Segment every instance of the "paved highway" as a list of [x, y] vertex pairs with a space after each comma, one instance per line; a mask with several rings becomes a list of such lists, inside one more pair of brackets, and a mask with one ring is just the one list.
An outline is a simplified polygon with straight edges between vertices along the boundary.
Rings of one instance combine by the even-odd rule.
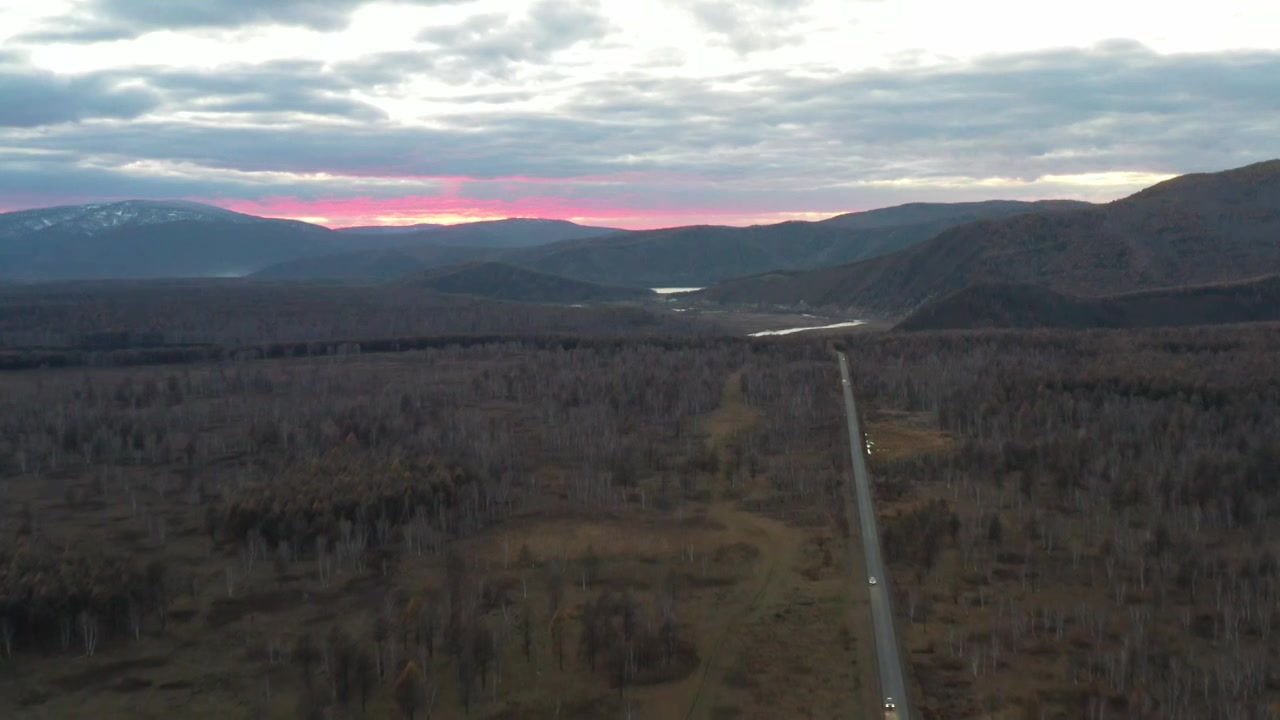
[[865, 455], [865, 439], [861, 430], [853, 396], [847, 359], [843, 353], [839, 353], [843, 392], [846, 409], [860, 529], [865, 555], [865, 566], [869, 576], [876, 578], [876, 585], [868, 585], [874, 630], [875, 645], [882, 700], [892, 698], [896, 705], [896, 715], [885, 715], [894, 720], [909, 720], [912, 716], [906, 691], [907, 686], [900, 656], [891, 604], [890, 588], [883, 562]]

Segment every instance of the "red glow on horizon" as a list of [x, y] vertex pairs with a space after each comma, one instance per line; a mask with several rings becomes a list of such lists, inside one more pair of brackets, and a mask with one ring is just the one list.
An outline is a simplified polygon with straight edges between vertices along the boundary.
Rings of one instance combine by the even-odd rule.
[[384, 199], [358, 197], [305, 200], [292, 197], [276, 196], [254, 200], [240, 199], [197, 200], [238, 212], [267, 217], [294, 219], [333, 228], [356, 226], [393, 226], [423, 223], [454, 224], [511, 218], [530, 218], [567, 220], [580, 224], [639, 230], [701, 224], [734, 225], [768, 224], [790, 220], [818, 220], [837, 214], [829, 212], [745, 212], [739, 209], [715, 208], [661, 208], [643, 209], [601, 205], [576, 204], [554, 197], [530, 197], [512, 201], [438, 196], [427, 196]]

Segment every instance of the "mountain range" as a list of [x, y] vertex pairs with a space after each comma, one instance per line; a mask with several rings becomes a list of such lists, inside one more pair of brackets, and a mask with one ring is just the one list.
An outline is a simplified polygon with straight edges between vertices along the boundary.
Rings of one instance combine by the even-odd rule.
[[[1280, 272], [1280, 159], [1221, 172], [1183, 175], [1101, 206], [1071, 201], [912, 204], [836, 216], [826, 220], [742, 227], [696, 226], [634, 231], [524, 218], [446, 226], [332, 229], [290, 220], [262, 218], [189, 202], [124, 201], [0, 214], [0, 282], [244, 275], [273, 280], [333, 280], [370, 284], [401, 280], [457, 293], [542, 302], [572, 302], [645, 297], [629, 288], [714, 285], [683, 298], [704, 304], [837, 310], [864, 319], [901, 319], [927, 308], [913, 323], [941, 327], [1017, 324], [1071, 325], [1078, 321], [1100, 326], [1150, 321], [1149, 307], [1183, 307], [1182, 299], [1195, 298], [1210, 316], [1250, 316], [1249, 298], [1268, 297], [1269, 287], [1222, 290], [1226, 285]], [[1123, 293], [1159, 290], [1171, 294], [1119, 299]]]
[[819, 222], [788, 222], [747, 227], [697, 226], [640, 231], [584, 226], [567, 221], [520, 218], [448, 226], [356, 227], [336, 230], [297, 221], [262, 218], [189, 202], [159, 202], [142, 200], [30, 210], [0, 215], [0, 277], [25, 281], [249, 275], [266, 279], [380, 282], [465, 262], [496, 261], [541, 272], [605, 285], [656, 286], [697, 286], [777, 268], [810, 269], [888, 253], [926, 241], [943, 230], [983, 218], [998, 218], [1045, 209], [1084, 206], [1068, 200], [1033, 203], [1009, 201], [945, 204], [919, 203], [843, 215]]
[[343, 253], [304, 257], [271, 265], [254, 273], [254, 278], [274, 280], [332, 280], [362, 283], [388, 281], [436, 268], [474, 261], [484, 261], [505, 257], [523, 249], [556, 242], [624, 234], [628, 231], [611, 228], [583, 226], [568, 221], [518, 218], [496, 221], [483, 221], [451, 226], [412, 226], [414, 230], [378, 232], [376, 228], [346, 228], [338, 232], [361, 235], [374, 235], [390, 242], [391, 246], [361, 249]]
[[1050, 208], [1070, 208], [1087, 206], [1073, 201], [1020, 202], [1014, 201], [991, 201], [972, 203], [919, 203], [841, 215], [818, 222], [795, 221], [746, 227], [696, 226], [641, 231], [607, 238], [549, 244], [509, 255], [504, 259], [520, 266], [596, 282], [650, 286], [703, 286], [735, 277], [776, 269], [811, 269], [892, 252], [921, 243], [950, 228], [984, 218], [1005, 217]]
[[[343, 255], [369, 253], [374, 257], [400, 247], [426, 248], [455, 247], [437, 252], [437, 265], [477, 259], [493, 247], [518, 247], [618, 232], [610, 228], [591, 228], [564, 221], [519, 218], [445, 226], [414, 226], [383, 231], [367, 228], [336, 230], [298, 221], [258, 217], [192, 202], [134, 200], [47, 208], [0, 214], [0, 278], [27, 281], [242, 276], [276, 265], [321, 258], [344, 267]], [[415, 266], [400, 266], [404, 273], [413, 272]]]
[[1174, 178], [1105, 205], [1051, 210], [963, 224], [904, 250], [863, 261], [806, 272], [777, 272], [733, 280], [694, 294], [691, 298], [713, 303], [837, 308], [866, 317], [903, 317], [928, 303], [980, 283], [1026, 285], [1087, 298], [1130, 291], [1238, 281], [1280, 271], [1280, 159], [1218, 173], [1193, 174]]
[[379, 281], [468, 260], [495, 260], [537, 271], [600, 284], [643, 287], [708, 285], [725, 279], [777, 268], [814, 268], [892, 252], [927, 240], [946, 229], [981, 218], [1002, 217], [1045, 209], [1085, 207], [1085, 203], [1062, 201], [1031, 203], [1012, 201], [992, 201], [972, 203], [939, 204], [919, 203], [843, 215], [817, 222], [796, 221], [742, 228], [704, 225], [629, 232], [607, 230], [524, 247], [500, 247], [457, 242], [442, 231], [429, 234], [430, 246], [422, 244], [304, 259], [266, 268], [256, 276], [269, 279]]

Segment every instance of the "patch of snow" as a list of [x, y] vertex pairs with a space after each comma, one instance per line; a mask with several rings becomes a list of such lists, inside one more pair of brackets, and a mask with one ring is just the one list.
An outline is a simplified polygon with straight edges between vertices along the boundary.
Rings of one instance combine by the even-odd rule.
[[665, 287], [663, 288], [649, 288], [655, 293], [661, 295], [666, 295], [679, 293], [696, 292], [705, 288], [699, 287]]

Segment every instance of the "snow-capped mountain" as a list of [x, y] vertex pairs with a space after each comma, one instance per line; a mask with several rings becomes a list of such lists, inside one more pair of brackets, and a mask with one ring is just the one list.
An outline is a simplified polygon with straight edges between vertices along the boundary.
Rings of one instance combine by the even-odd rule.
[[188, 201], [169, 201], [129, 200], [129, 201], [43, 208], [0, 214], [0, 239], [14, 238], [56, 227], [88, 236], [124, 226], [152, 225], [181, 221], [247, 223], [268, 221], [267, 219], [242, 214], [216, 207]]
[[248, 274], [274, 263], [332, 253], [381, 246], [378, 238], [347, 237], [320, 226], [295, 221], [256, 217], [194, 202], [131, 200], [127, 201], [44, 208], [0, 214], [0, 278], [34, 281], [72, 279], [236, 276]]

